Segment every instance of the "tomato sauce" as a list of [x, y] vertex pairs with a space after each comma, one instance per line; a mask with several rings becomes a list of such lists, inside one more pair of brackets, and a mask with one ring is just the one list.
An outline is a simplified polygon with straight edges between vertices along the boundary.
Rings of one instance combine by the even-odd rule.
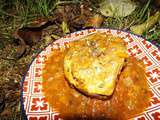
[[114, 92], [112, 96], [106, 100], [102, 100], [95, 98], [91, 98], [84, 95], [79, 92], [70, 86], [65, 78], [65, 76], [63, 70], [63, 60], [65, 55], [65, 51], [61, 51], [55, 50], [46, 62], [43, 71], [42, 78], [43, 76], [43, 86], [44, 94], [49, 103], [52, 107], [55, 112], [56, 110], [59, 114], [60, 112], [60, 117], [66, 120], [75, 120], [82, 119], [86, 120], [90, 119], [94, 120], [107, 119], [114, 119], [125, 120], [134, 117], [135, 115], [140, 113], [144, 111], [145, 109], [149, 104], [150, 96], [146, 78], [145, 75], [144, 64], [140, 61], [132, 57], [127, 60], [126, 65], [123, 69], [117, 81], [116, 87]]

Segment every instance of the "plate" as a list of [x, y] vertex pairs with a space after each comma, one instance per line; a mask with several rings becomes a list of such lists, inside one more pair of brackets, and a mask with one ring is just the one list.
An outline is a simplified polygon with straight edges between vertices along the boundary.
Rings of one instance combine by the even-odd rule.
[[102, 32], [109, 33], [115, 36], [121, 37], [125, 40], [129, 54], [138, 58], [142, 60], [146, 64], [146, 68], [147, 78], [150, 89], [152, 93], [151, 103], [149, 107], [144, 112], [139, 114], [138, 116], [135, 116], [134, 120], [160, 120], [160, 52], [157, 47], [152, 44], [141, 37], [124, 31], [109, 29], [86, 29], [88, 30], [84, 30], [69, 34], [54, 42], [50, 44], [42, 51], [35, 57], [31, 63], [27, 73], [23, 78], [22, 80], [21, 99], [22, 111], [26, 119], [31, 120], [58, 120], [58, 113], [54, 112], [51, 108], [42, 92], [42, 67], [43, 69], [45, 59], [48, 57], [53, 50], [58, 49], [63, 46], [63, 47], [67, 46], [68, 43], [81, 38], [90, 34], [97, 32], [97, 31]]

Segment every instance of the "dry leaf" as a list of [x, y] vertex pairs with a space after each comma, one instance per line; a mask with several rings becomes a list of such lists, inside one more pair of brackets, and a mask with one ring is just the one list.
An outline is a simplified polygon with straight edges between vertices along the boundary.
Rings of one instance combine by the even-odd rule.
[[98, 27], [96, 28], [100, 27], [103, 22], [103, 17], [101, 15], [97, 14], [93, 16], [94, 17], [89, 18], [85, 25], [85, 27]]
[[61, 25], [62, 30], [64, 34], [66, 34], [70, 32], [70, 31], [66, 22], [64, 20]]
[[159, 11], [152, 16], [145, 22], [139, 25], [135, 25], [130, 28], [131, 31], [135, 34], [142, 35], [144, 32], [148, 30], [157, 23], [160, 18], [160, 12]]
[[136, 4], [130, 0], [102, 0], [104, 1], [100, 3], [100, 10], [101, 14], [107, 17], [109, 16], [112, 17], [123, 17], [127, 16], [132, 13], [135, 9], [136, 8]]

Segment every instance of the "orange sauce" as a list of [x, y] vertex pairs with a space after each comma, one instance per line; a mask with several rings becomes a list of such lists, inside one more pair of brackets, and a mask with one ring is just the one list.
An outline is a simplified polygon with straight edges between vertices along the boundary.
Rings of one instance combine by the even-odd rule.
[[[68, 84], [63, 71], [63, 60], [65, 55], [65, 51], [61, 51], [55, 50], [47, 61], [46, 61], [42, 76], [43, 78], [43, 86], [44, 94], [50, 105], [55, 110], [60, 113], [60, 117], [66, 120], [71, 120], [86, 119], [84, 120], [93, 119], [97, 120], [102, 119], [108, 119], [106, 118], [114, 119], [125, 120], [134, 116], [144, 111], [147, 106], [149, 105], [149, 101], [150, 97], [149, 90], [147, 83], [146, 77], [145, 76], [145, 72], [143, 63], [134, 58], [129, 58], [127, 65], [125, 67], [121, 73], [117, 82], [116, 88], [113, 94], [109, 99], [105, 100], [100, 100], [95, 98], [91, 98], [84, 95], [80, 93], [73, 88]], [[77, 64], [79, 63], [74, 63]]]

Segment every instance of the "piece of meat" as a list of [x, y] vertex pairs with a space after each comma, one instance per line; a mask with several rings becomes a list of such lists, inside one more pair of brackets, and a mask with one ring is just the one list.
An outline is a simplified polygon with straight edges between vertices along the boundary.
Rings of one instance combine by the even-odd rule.
[[125, 60], [128, 56], [127, 52], [127, 48], [124, 44], [124, 40], [118, 37], [109, 37], [109, 35], [97, 32], [91, 35], [85, 37], [77, 41], [76, 41], [74, 45], [70, 47], [65, 56], [64, 61], [64, 70], [65, 76], [69, 83], [84, 94], [90, 96], [94, 97], [107, 98], [112, 94], [115, 88], [115, 85], [117, 77], [121, 70], [124, 64]]

